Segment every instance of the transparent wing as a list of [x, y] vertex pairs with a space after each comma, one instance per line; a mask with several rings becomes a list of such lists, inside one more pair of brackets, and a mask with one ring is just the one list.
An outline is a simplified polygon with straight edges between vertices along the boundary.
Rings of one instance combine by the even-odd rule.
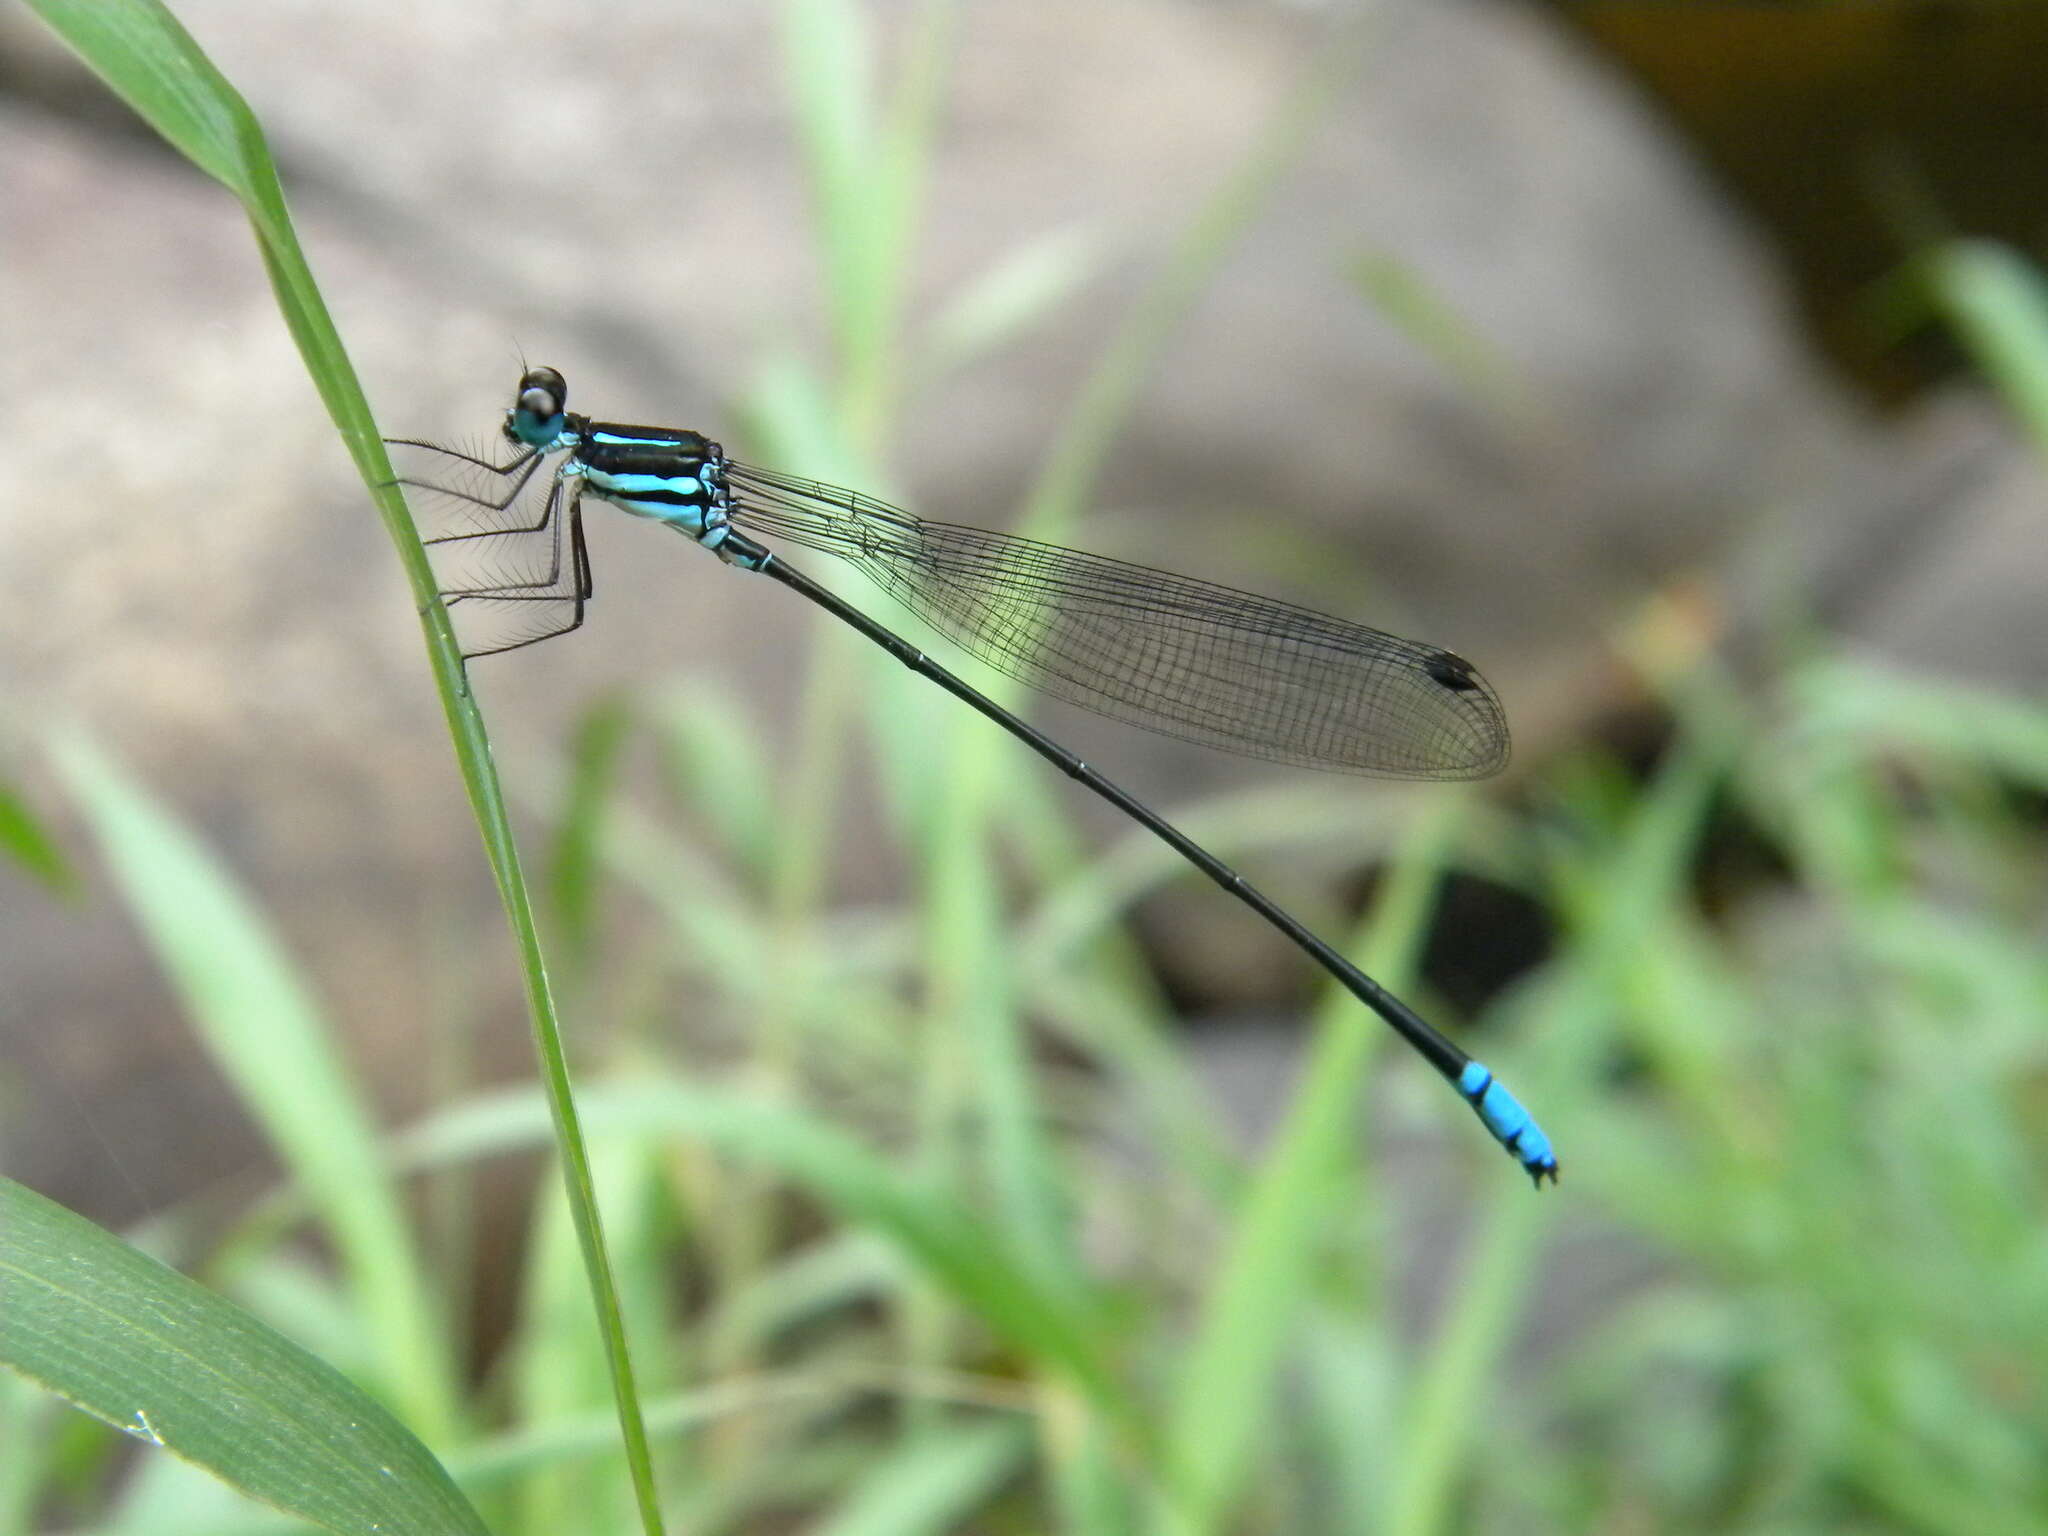
[[1235, 589], [987, 530], [927, 521], [856, 492], [729, 462], [734, 526], [836, 556], [854, 565], [939, 631], [991, 666], [1043, 692], [1137, 726], [1241, 754], [1303, 766], [1402, 778], [1482, 778], [1506, 764], [1511, 741], [1499, 698], [1473, 667], [1451, 652]]

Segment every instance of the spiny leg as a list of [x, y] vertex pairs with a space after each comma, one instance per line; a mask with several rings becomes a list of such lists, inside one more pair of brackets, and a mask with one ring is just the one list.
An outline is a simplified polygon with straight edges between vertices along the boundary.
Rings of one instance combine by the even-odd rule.
[[540, 455], [539, 450], [530, 447], [517, 454], [514, 459], [503, 465], [444, 445], [424, 440], [393, 438], [384, 438], [386, 446], [415, 447], [452, 458], [501, 476], [512, 473]]
[[[389, 444], [416, 448], [456, 462], [472, 478], [455, 484], [403, 474], [388, 483], [424, 493], [431, 501], [445, 501], [459, 508], [465, 532], [435, 532], [423, 541], [432, 544], [487, 537], [494, 534], [538, 531], [540, 524], [509, 527], [499, 520], [508, 514], [515, 520], [528, 514], [516, 507], [528, 494], [548, 455], [537, 449], [528, 449], [502, 465], [476, 454], [422, 440], [386, 439]], [[505, 483], [502, 494], [488, 486], [491, 478]]]
[[[456, 502], [464, 503], [495, 512], [503, 512], [523, 494], [543, 462], [543, 456], [536, 452], [526, 456], [524, 460], [503, 468], [468, 459], [463, 455], [454, 455], [500, 476], [514, 476], [503, 498], [493, 499], [434, 482], [401, 476], [394, 483], [411, 488], [427, 491]], [[486, 528], [468, 533], [438, 536], [423, 541], [430, 544], [486, 536], [493, 533], [534, 532], [544, 525], [538, 523], [530, 528]]]
[[[529, 528], [490, 530], [483, 534], [451, 535], [422, 541], [431, 546], [489, 536], [517, 538], [550, 531], [550, 560], [545, 574], [534, 579], [499, 582], [481, 585], [442, 588], [444, 597], [481, 597], [551, 588], [559, 584], [562, 562], [562, 518], [558, 516], [563, 498], [564, 481], [557, 479], [551, 486], [538, 521]], [[580, 511], [572, 511], [575, 539], [581, 536]], [[579, 505], [581, 485], [579, 481], [570, 497], [572, 510]], [[547, 594], [541, 594], [541, 600], [558, 600]]]
[[[461, 652], [464, 663], [479, 656], [499, 654], [531, 645], [579, 629], [594, 586], [580, 512], [580, 484], [571, 490], [566, 508], [558, 519], [554, 515], [562, 494], [559, 481], [551, 492], [542, 527], [552, 519], [555, 535], [549, 575], [544, 581], [506, 583], [493, 586], [442, 591], [443, 600], [450, 609], [463, 602], [494, 605], [519, 603], [567, 605], [567, 622], [503, 643]], [[533, 589], [556, 586], [562, 566], [561, 547], [565, 523], [570, 550], [571, 586], [567, 594]]]

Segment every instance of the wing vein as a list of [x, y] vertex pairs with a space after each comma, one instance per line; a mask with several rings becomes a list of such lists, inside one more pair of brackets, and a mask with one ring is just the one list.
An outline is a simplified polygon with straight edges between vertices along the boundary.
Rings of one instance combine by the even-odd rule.
[[1403, 778], [1449, 779], [1485, 776], [1505, 764], [1510, 745], [1504, 714], [1493, 689], [1463, 660], [1439, 648], [1221, 585], [1002, 533], [923, 519], [853, 491], [731, 462], [732, 523], [745, 531], [832, 555], [855, 566], [927, 623], [997, 670], [1043, 692], [1127, 723], [1240, 754], [1304, 766]]

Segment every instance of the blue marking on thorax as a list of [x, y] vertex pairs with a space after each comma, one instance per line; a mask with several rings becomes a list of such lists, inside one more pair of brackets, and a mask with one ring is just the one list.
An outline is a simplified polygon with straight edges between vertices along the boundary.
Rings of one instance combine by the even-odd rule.
[[660, 449], [673, 449], [678, 445], [675, 437], [642, 437], [607, 431], [593, 431], [590, 436], [590, 442], [606, 446], [636, 446]]
[[[616, 506], [629, 514], [669, 526], [714, 549], [727, 534], [724, 498], [698, 474], [611, 471], [577, 456], [562, 467], [561, 474], [582, 478], [589, 495]], [[615, 434], [592, 433], [592, 442], [616, 446]]]
[[1548, 1138], [1517, 1099], [1479, 1061], [1469, 1061], [1461, 1072], [1456, 1085], [1495, 1137], [1536, 1177], [1555, 1177], [1557, 1161]]
[[695, 476], [642, 473], [617, 473], [586, 465], [584, 474], [591, 489], [609, 497], [627, 498], [665, 493], [679, 496], [696, 497], [702, 493], [701, 482]]
[[699, 434], [658, 428], [599, 427], [579, 421], [570, 456], [557, 473], [582, 480], [585, 493], [640, 518], [670, 526], [729, 559], [723, 547], [729, 533], [728, 492], [725, 486], [722, 451]]

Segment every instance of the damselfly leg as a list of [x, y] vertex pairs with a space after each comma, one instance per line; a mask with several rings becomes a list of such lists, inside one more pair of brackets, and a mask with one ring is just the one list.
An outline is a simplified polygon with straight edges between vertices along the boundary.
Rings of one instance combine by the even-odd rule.
[[437, 580], [446, 606], [464, 608], [460, 634], [463, 660], [522, 648], [580, 628], [593, 585], [581, 517], [580, 483], [546, 472], [546, 456], [530, 450], [501, 465], [469, 452], [412, 440], [394, 440], [395, 444], [433, 452], [457, 467], [462, 484], [405, 476], [397, 482], [425, 495], [420, 505], [454, 507], [465, 525], [450, 531], [427, 529], [422, 541], [436, 552]]

